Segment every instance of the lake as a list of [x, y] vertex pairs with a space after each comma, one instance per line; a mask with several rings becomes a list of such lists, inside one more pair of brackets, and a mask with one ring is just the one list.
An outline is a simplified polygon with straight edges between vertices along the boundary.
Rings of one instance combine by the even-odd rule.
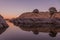
[[[58, 33], [56, 32], [52, 33], [48, 31], [50, 30], [47, 28], [34, 27], [20, 27], [16, 26], [9, 22], [7, 22], [9, 25], [9, 27], [5, 29], [2, 29], [0, 32], [0, 40], [60, 40], [60, 34], [58, 30]], [[53, 31], [54, 31], [54, 30], [53, 29]], [[51, 35], [50, 36], [50, 34], [51, 34]]]

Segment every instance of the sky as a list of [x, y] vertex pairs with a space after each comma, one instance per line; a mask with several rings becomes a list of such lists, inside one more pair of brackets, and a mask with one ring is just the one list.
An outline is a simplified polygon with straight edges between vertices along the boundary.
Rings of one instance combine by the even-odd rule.
[[39, 9], [39, 11], [49, 11], [47, 10], [51, 7], [54, 7], [58, 10], [60, 10], [60, 0], [0, 0], [0, 14], [5, 18], [12, 18], [17, 17], [23, 13], [26, 12], [30, 12], [34, 10], [35, 9]]

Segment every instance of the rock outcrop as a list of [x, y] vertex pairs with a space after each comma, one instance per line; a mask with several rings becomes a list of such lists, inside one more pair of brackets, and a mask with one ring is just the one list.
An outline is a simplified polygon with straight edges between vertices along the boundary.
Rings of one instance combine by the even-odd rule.
[[0, 35], [7, 30], [8, 27], [3, 27], [1, 28], [0, 29]]
[[4, 28], [5, 26], [5, 28], [9, 26], [8, 25], [3, 17], [0, 15], [0, 28]]
[[11, 19], [10, 22], [11, 22], [18, 26], [30, 26], [28, 27], [33, 26], [40, 26], [44, 24], [51, 24], [60, 26], [60, 18], [49, 18], [49, 12], [40, 12], [36, 9], [37, 10], [33, 10], [33, 12], [28, 12], [24, 13], [18, 17], [14, 19]]

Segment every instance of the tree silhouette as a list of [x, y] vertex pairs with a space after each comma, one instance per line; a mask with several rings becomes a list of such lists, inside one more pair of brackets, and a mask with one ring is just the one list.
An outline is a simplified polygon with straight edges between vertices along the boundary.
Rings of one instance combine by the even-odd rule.
[[39, 13], [39, 10], [38, 9], [34, 9], [33, 12], [34, 13]]
[[56, 37], [57, 33], [56, 31], [50, 31], [49, 34], [51, 37]]
[[53, 15], [53, 14], [57, 12], [56, 8], [54, 7], [50, 7], [49, 9], [50, 15], [50, 19]]

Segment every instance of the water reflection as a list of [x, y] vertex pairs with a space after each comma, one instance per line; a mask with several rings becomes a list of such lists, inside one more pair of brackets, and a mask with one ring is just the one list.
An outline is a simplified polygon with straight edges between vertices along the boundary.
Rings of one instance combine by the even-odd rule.
[[[23, 25], [21, 26], [21, 25], [19, 27], [14, 25], [12, 23], [7, 23], [10, 24], [10, 27], [2, 35], [0, 35], [0, 38], [1, 40], [60, 40], [60, 33], [59, 32], [60, 32], [60, 28], [56, 25], [55, 24], [41, 24], [41, 26], [37, 26], [37, 27], [34, 25], [34, 26], [27, 26], [27, 25], [26, 26]], [[58, 32], [58, 33], [57, 32]], [[58, 34], [58, 35], [57, 35]]]
[[49, 33], [50, 36], [52, 37], [56, 37], [57, 33], [54, 29], [54, 31], [51, 30]]
[[0, 35], [4, 32], [5, 32], [8, 27], [4, 27], [0, 28]]
[[59, 28], [59, 26], [54, 24], [44, 24], [39, 27], [33, 26], [34, 27], [30, 26], [32, 27], [25, 25], [27, 26], [21, 25], [23, 26], [18, 26], [24, 31], [28, 31], [28, 32], [32, 31], [34, 33], [32, 34], [38, 35], [40, 31], [41, 32], [49, 33], [49, 36], [52, 37], [56, 37], [58, 31], [60, 31]]

